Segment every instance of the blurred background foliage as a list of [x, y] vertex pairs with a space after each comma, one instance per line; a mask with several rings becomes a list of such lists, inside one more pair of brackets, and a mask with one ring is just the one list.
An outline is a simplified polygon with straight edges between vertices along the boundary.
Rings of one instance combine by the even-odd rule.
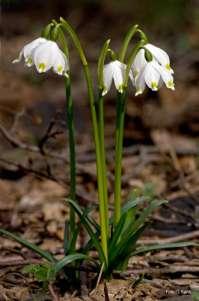
[[167, 0], [163, 1], [159, 0], [142, 0], [138, 1], [134, 0], [125, 0], [121, 1], [115, 0], [78, 0], [74, 1], [58, 0], [50, 0], [46, 1], [36, 0], [1, 0], [0, 2], [3, 10], [10, 11], [35, 11], [39, 14], [45, 13], [45, 16], [56, 17], [60, 15], [66, 16], [75, 10], [81, 10], [88, 13], [88, 17], [101, 14], [110, 15], [110, 21], [112, 21], [111, 14], [115, 21], [122, 19], [132, 18], [132, 22], [140, 23], [152, 26], [158, 27], [158, 29], [164, 28], [164, 31], [171, 32], [169, 31], [184, 29], [192, 24], [196, 24], [199, 25], [199, 0]]
[[22, 36], [28, 34], [35, 35], [39, 34], [43, 26], [53, 18], [59, 18], [59, 16], [66, 18], [72, 24], [79, 34], [81, 39], [90, 42], [93, 46], [90, 57], [91, 60], [95, 60], [100, 47], [107, 38], [112, 38], [112, 47], [116, 49], [119, 47], [123, 36], [131, 24], [138, 23], [149, 35], [152, 43], [161, 44], [162, 47], [166, 49], [170, 48], [170, 54], [173, 59], [199, 46], [199, 0], [142, 0], [138, 1], [134, 0], [125, 0], [121, 1], [117, 0], [54, 0], [43, 1], [39, 0], [0, 0], [1, 6], [3, 13], [1, 34], [2, 32], [5, 38], [16, 36]]
[[[2, 10], [5, 11], [4, 17], [8, 13], [16, 13], [19, 18], [11, 21], [17, 24], [12, 28], [12, 32], [14, 27], [14, 34], [21, 34], [23, 30], [27, 30], [29, 26], [20, 28], [20, 14], [27, 16], [32, 24], [32, 31], [44, 25], [52, 18], [57, 18], [61, 16], [65, 17], [73, 24], [75, 28], [80, 29], [87, 24], [92, 25], [87, 29], [91, 34], [92, 38], [104, 39], [111, 35], [114, 38], [125, 33], [129, 26], [136, 23], [140, 24], [148, 34], [154, 35], [156, 40], [161, 35], [161, 40], [166, 38], [166, 43], [173, 43], [175, 40], [175, 45], [182, 50], [187, 50], [190, 45], [198, 46], [198, 39], [199, 15], [199, 0], [142, 0], [138, 1], [134, 0], [78, 0], [74, 1], [58, 0], [50, 0], [46, 1], [36, 0], [0, 0]], [[5, 26], [12, 27], [7, 24], [5, 17], [4, 33], [7, 35], [13, 34]]]

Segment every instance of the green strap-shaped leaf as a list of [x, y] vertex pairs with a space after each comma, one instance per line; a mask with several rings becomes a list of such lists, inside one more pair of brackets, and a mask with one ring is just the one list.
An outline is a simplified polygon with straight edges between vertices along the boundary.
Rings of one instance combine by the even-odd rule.
[[177, 243], [170, 243], [151, 245], [145, 246], [141, 246], [137, 248], [136, 249], [136, 250], [132, 252], [131, 256], [137, 255], [143, 253], [145, 253], [151, 251], [155, 251], [163, 249], [168, 249], [181, 248], [191, 246], [198, 246], [199, 248], [199, 244], [192, 242], [179, 242]]
[[102, 263], [107, 261], [106, 260], [102, 248], [100, 242], [97, 235], [97, 238], [96, 235], [91, 226], [89, 221], [85, 215], [84, 217], [84, 214], [80, 207], [73, 201], [69, 199], [65, 200], [68, 202], [69, 202], [76, 212], [81, 220], [82, 225], [83, 224], [87, 231], [90, 237], [93, 241], [93, 243], [95, 247], [98, 251], [100, 260]]
[[144, 197], [137, 197], [137, 198], [132, 200], [130, 199], [122, 208], [122, 214], [126, 213], [127, 211], [135, 207], [140, 204], [142, 204], [145, 200], [146, 202], [146, 198]]
[[71, 254], [66, 256], [60, 260], [54, 265], [54, 269], [55, 273], [57, 273], [63, 268], [67, 265], [75, 261], [80, 260], [85, 260], [90, 258], [87, 255], [79, 253], [74, 253], [76, 254]]
[[144, 209], [143, 210], [140, 215], [135, 222], [131, 225], [129, 225], [128, 229], [124, 235], [128, 236], [130, 235], [131, 237], [131, 234], [137, 232], [138, 229], [144, 224], [145, 224], [146, 220], [153, 211], [157, 208], [163, 204], [167, 203], [167, 201], [163, 200], [154, 200]]
[[114, 229], [112, 236], [109, 242], [109, 253], [111, 254], [116, 247], [118, 241], [119, 241], [122, 231], [123, 233], [125, 223], [126, 215], [127, 214], [123, 214], [120, 219], [115, 228]]
[[11, 238], [24, 246], [29, 249], [33, 251], [50, 262], [54, 262], [56, 261], [52, 254], [48, 252], [43, 250], [36, 245], [32, 243], [31, 243], [24, 239], [6, 230], [2, 229], [0, 229], [0, 234], [2, 234], [10, 238]]

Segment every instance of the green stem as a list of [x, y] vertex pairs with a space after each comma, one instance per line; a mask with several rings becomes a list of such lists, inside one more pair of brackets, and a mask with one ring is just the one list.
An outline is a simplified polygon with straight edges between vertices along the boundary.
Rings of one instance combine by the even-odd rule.
[[98, 184], [99, 206], [100, 214], [101, 236], [101, 241], [102, 247], [106, 260], [105, 265], [109, 264], [108, 263], [108, 259], [107, 236], [107, 231], [106, 226], [108, 218], [108, 212], [106, 212], [106, 208], [104, 200], [103, 178], [102, 165], [102, 161], [100, 149], [100, 142], [98, 128], [97, 119], [93, 89], [92, 79], [86, 58], [78, 36], [68, 22], [62, 18], [60, 18], [60, 21], [64, 30], [69, 34], [79, 54], [82, 63], [85, 76], [87, 85], [88, 92], [90, 103], [91, 115], [92, 119], [93, 131], [95, 145], [96, 157], [97, 178]]
[[[124, 128], [124, 124], [126, 104], [126, 92], [128, 84], [129, 78], [129, 73], [134, 59], [137, 53], [142, 46], [146, 43], [145, 40], [140, 40], [136, 45], [131, 52], [127, 63], [127, 67], [125, 72], [124, 87], [124, 91], [122, 94], [118, 93], [117, 102], [116, 125], [115, 151], [115, 171], [114, 194], [114, 224], [116, 225], [118, 222], [120, 218], [121, 214], [121, 178], [122, 160], [123, 142]], [[126, 54], [124, 50], [123, 55]]]
[[118, 222], [120, 218], [121, 214], [121, 178], [122, 158], [123, 145], [124, 125], [125, 114], [126, 100], [126, 92], [125, 90], [123, 94], [118, 93], [117, 100], [116, 124], [115, 148], [115, 172], [114, 193], [114, 224], [116, 225]]
[[101, 155], [101, 151], [99, 134], [97, 120], [93, 90], [91, 77], [90, 72], [88, 65], [84, 65], [84, 71], [86, 79], [88, 91], [90, 102], [91, 114], [92, 118], [93, 130], [95, 144], [96, 156], [97, 175], [98, 181], [99, 206], [100, 215], [101, 235], [101, 240], [103, 252], [106, 259], [106, 263], [104, 264], [108, 264], [108, 257], [107, 236], [107, 232], [108, 214], [107, 205], [105, 204], [104, 193], [103, 169], [103, 161]]
[[106, 226], [107, 236], [108, 234], [108, 193], [107, 176], [106, 157], [105, 152], [104, 133], [104, 98], [101, 93], [101, 91], [99, 92], [98, 105], [98, 114], [99, 132], [100, 147], [101, 151], [102, 167], [103, 186], [104, 198], [104, 207], [106, 219]]
[[126, 35], [123, 43], [119, 54], [119, 58], [121, 62], [125, 62], [124, 61], [128, 47], [131, 40], [135, 34], [138, 29], [138, 25], [137, 24], [133, 26], [128, 30], [128, 31]]
[[[69, 143], [69, 147], [70, 167], [70, 197], [74, 202], [76, 199], [76, 165], [75, 144], [74, 123], [73, 102], [71, 94], [71, 84], [70, 79], [69, 77], [65, 77], [65, 81], [66, 99], [66, 105], [67, 119]], [[75, 229], [75, 214], [74, 210], [70, 205], [70, 229], [71, 233], [73, 233]]]

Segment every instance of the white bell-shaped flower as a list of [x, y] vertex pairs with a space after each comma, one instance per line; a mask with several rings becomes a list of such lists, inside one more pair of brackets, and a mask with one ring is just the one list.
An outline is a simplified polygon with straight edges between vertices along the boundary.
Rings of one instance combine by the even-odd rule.
[[168, 55], [165, 51], [160, 48], [153, 45], [149, 43], [145, 45], [145, 48], [148, 49], [153, 56], [156, 61], [161, 65], [167, 69], [167, 71], [168, 71], [173, 74], [174, 72], [172, 68], [170, 66], [170, 60]]
[[35, 65], [38, 72], [41, 73], [46, 72], [50, 69], [53, 68], [54, 72], [60, 75], [66, 75], [67, 77], [67, 71], [69, 70], [69, 66], [68, 61], [65, 55], [58, 46], [56, 42], [47, 40], [47, 42], [38, 46], [35, 50], [33, 54], [33, 61]]
[[21, 50], [18, 58], [13, 61], [13, 63], [17, 63], [21, 61], [24, 56], [25, 64], [29, 67], [31, 67], [33, 65], [33, 61], [32, 56], [33, 53], [36, 48], [37, 47], [42, 44], [48, 41], [44, 38], [42, 38], [40, 37], [36, 39], [24, 46], [22, 50]]
[[143, 93], [144, 89], [145, 89], [146, 85], [153, 91], [157, 91], [158, 89], [162, 84], [164, 82], [167, 88], [174, 90], [174, 83], [172, 74], [165, 68], [159, 64], [154, 60], [150, 61], [152, 62], [148, 62], [136, 78], [135, 77], [134, 83], [136, 88], [136, 92], [135, 94], [136, 96]]
[[170, 66], [170, 61], [169, 57], [165, 51], [151, 44], [146, 44], [144, 47], [151, 53], [152, 57], [152, 61], [148, 62], [145, 56], [145, 51], [143, 48], [139, 50], [135, 58], [131, 68], [134, 76], [133, 84], [135, 85], [136, 89], [136, 96], [142, 93], [147, 85], [151, 89], [156, 92], [163, 82], [165, 83], [167, 88], [174, 90], [173, 71]]
[[115, 60], [109, 63], [104, 66], [103, 75], [104, 84], [103, 97], [109, 91], [112, 83], [113, 80], [117, 90], [121, 93], [122, 93], [123, 89], [124, 76], [126, 65], [117, 60]]
[[[174, 73], [173, 69], [170, 66], [170, 60], [168, 54], [163, 50], [153, 45], [148, 43], [149, 44], [144, 45], [145, 48], [150, 51], [151, 54], [154, 60], [156, 61], [169, 72], [172, 74]], [[147, 61], [145, 57], [145, 51], [144, 49], [140, 49], [137, 54], [132, 65], [132, 69], [134, 77], [138, 76], [139, 72], [141, 72], [146, 65], [147, 63]]]
[[[104, 66], [103, 75], [104, 87], [102, 95], [104, 96], [109, 91], [111, 87], [112, 81], [114, 81], [115, 86], [117, 90], [121, 93], [123, 92], [123, 86], [125, 77], [126, 65], [117, 60], [115, 60], [109, 63]], [[130, 69], [129, 77], [133, 80], [133, 77], [132, 72]]]
[[52, 68], [54, 72], [60, 75], [64, 75], [67, 76], [67, 72], [69, 69], [68, 59], [62, 51], [58, 46], [56, 42], [48, 40], [44, 38], [39, 38], [24, 46], [22, 50], [19, 55], [19, 58], [13, 61], [13, 63], [20, 62], [23, 56], [25, 60], [25, 64], [30, 67], [30, 66], [35, 65], [38, 72], [40, 73], [45, 72]]

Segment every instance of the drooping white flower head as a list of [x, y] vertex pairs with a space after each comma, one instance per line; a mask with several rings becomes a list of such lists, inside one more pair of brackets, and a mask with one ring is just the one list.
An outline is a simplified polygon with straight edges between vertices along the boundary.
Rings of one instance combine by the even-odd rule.
[[172, 90], [175, 90], [172, 74], [165, 69], [167, 68], [165, 68], [160, 65], [154, 60], [152, 61], [147, 63], [145, 67], [142, 72], [140, 72], [138, 76], [135, 79], [134, 83], [136, 88], [136, 92], [135, 94], [136, 96], [143, 93], [144, 89], [145, 89], [146, 85], [153, 91], [157, 91], [164, 81], [166, 85], [166, 87]]
[[33, 52], [36, 48], [37, 47], [42, 44], [46, 42], [47, 40], [44, 38], [39, 37], [39, 38], [36, 39], [24, 46], [22, 50], [21, 50], [18, 58], [13, 61], [13, 63], [17, 63], [21, 61], [24, 56], [25, 64], [29, 67], [31, 67], [33, 65], [33, 61], [32, 56]]
[[151, 89], [156, 92], [160, 86], [161, 86], [163, 82], [165, 83], [167, 88], [174, 90], [174, 86], [173, 73], [174, 73], [170, 66], [170, 61], [169, 57], [166, 52], [159, 48], [150, 44], [146, 44], [144, 47], [149, 50], [152, 56], [152, 61], [148, 62], [145, 57], [145, 50], [143, 49], [139, 50], [132, 65], [132, 70], [134, 77], [133, 83], [136, 87], [136, 91], [135, 95], [138, 95], [142, 93], [147, 85]]
[[53, 67], [53, 71], [58, 74], [67, 76], [67, 72], [69, 69], [68, 59], [62, 51], [58, 46], [56, 42], [48, 40], [44, 38], [39, 38], [24, 46], [22, 50], [19, 55], [19, 58], [13, 61], [13, 63], [20, 62], [23, 56], [25, 60], [25, 64], [30, 67], [30, 66], [35, 65], [37, 70], [39, 73], [46, 72]]
[[53, 68], [54, 72], [60, 75], [66, 75], [67, 77], [67, 72], [69, 69], [68, 61], [65, 55], [58, 46], [56, 42], [48, 40], [44, 43], [40, 45], [34, 50], [33, 55], [33, 61], [35, 65], [37, 70], [39, 73], [46, 72], [50, 69]]
[[[104, 66], [103, 72], [104, 88], [102, 93], [103, 97], [109, 91], [111, 87], [112, 81], [114, 81], [115, 86], [117, 90], [121, 93], [123, 92], [123, 86], [125, 78], [126, 65], [122, 63], [118, 60], [115, 60], [105, 65]], [[130, 69], [129, 76], [133, 82], [133, 75], [131, 70]]]
[[102, 95], [104, 96], [110, 89], [113, 80], [117, 90], [121, 93], [123, 92], [123, 88], [124, 78], [125, 73], [126, 65], [117, 60], [115, 60], [105, 65], [104, 66], [103, 72], [104, 88]]
[[170, 65], [170, 60], [168, 55], [165, 51], [160, 48], [153, 45], [149, 43], [145, 45], [145, 48], [149, 50], [153, 56], [156, 61], [163, 67], [172, 74], [174, 73], [174, 72]]

